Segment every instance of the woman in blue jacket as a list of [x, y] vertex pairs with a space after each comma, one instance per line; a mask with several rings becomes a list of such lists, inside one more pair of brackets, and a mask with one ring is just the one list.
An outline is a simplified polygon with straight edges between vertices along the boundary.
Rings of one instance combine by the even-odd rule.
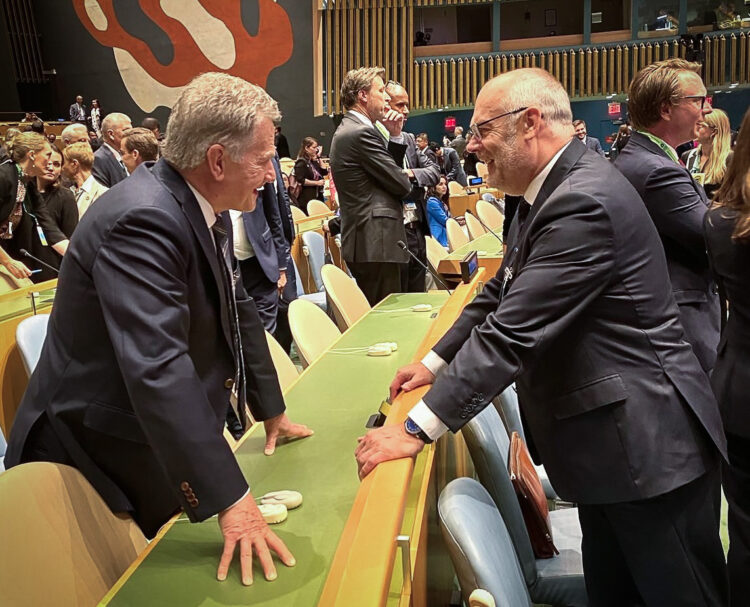
[[448, 191], [447, 180], [445, 176], [441, 176], [439, 182], [434, 186], [428, 188], [427, 212], [430, 229], [433, 237], [437, 239], [443, 246], [448, 247], [446, 224], [447, 220], [451, 215], [449, 210], [448, 201], [449, 196]]

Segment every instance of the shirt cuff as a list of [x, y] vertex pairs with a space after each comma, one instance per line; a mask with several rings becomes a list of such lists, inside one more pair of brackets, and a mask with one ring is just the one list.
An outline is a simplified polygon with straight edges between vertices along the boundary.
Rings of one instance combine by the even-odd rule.
[[438, 355], [431, 349], [420, 362], [435, 376], [436, 376], [449, 365]]
[[420, 427], [424, 433], [428, 435], [432, 440], [436, 440], [441, 436], [448, 431], [448, 428], [421, 399], [409, 412], [408, 417]]
[[390, 141], [392, 141], [395, 143], [400, 144], [404, 144], [404, 136], [403, 132], [397, 136], [390, 136]]

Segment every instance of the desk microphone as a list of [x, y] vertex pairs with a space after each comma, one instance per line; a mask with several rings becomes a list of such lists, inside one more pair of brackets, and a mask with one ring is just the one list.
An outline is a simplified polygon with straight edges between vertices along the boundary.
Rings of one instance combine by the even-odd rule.
[[399, 240], [396, 244], [402, 249], [423, 268], [430, 273], [439, 285], [451, 295], [453, 293], [440, 276], [431, 266], [431, 264], [424, 264], [416, 255], [411, 252], [403, 241]]
[[469, 210], [465, 211], [473, 216], [487, 232], [491, 233], [500, 243], [504, 245], [502, 238], [495, 233], [488, 225], [480, 219], [477, 213], [473, 213]]
[[59, 274], [59, 270], [56, 268], [36, 257], [32, 255], [25, 249], [22, 248], [18, 250], [22, 255], [31, 259], [51, 270], [58, 274]]

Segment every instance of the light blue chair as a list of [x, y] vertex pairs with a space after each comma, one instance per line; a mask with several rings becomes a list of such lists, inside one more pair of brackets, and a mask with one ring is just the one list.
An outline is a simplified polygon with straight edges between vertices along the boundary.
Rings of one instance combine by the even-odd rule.
[[581, 547], [582, 534], [576, 507], [549, 512], [553, 540], [560, 554], [548, 559], [537, 559], [534, 554], [520, 507], [508, 473], [509, 436], [497, 410], [489, 405], [462, 428], [462, 434], [470, 452], [479, 481], [486, 488], [505, 522], [516, 552], [531, 599], [536, 603], [568, 607], [585, 607], [588, 603], [584, 580]]
[[26, 372], [30, 376], [39, 360], [46, 335], [49, 318], [50, 314], [39, 314], [27, 318], [21, 321], [17, 327], [16, 332], [16, 340]]
[[468, 605], [470, 595], [478, 588], [490, 593], [497, 607], [531, 607], [532, 603], [508, 530], [491, 497], [483, 486], [473, 479], [464, 477], [453, 480], [441, 492], [438, 503], [438, 513], [441, 531], [456, 572], [464, 601]]
[[3, 472], [5, 470], [4, 463], [4, 457], [7, 450], [7, 444], [4, 436], [0, 428], [0, 472]]
[[296, 282], [297, 292], [297, 297], [300, 299], [305, 299], [312, 302], [324, 311], [327, 311], [327, 301], [325, 292], [305, 293], [296, 264], [292, 258], [295, 274], [298, 277]]
[[315, 283], [316, 291], [320, 292], [324, 291], [324, 287], [321, 274], [322, 268], [325, 263], [325, 241], [323, 236], [317, 232], [313, 231], [309, 231], [302, 234], [303, 246], [303, 251], [306, 257], [308, 263], [308, 267]]

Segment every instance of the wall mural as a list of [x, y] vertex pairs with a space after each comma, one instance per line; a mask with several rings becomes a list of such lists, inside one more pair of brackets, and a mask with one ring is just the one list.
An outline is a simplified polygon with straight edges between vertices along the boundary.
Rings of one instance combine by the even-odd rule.
[[152, 112], [157, 106], [171, 107], [182, 89], [196, 75], [210, 71], [219, 71], [234, 75], [265, 88], [270, 71], [288, 62], [292, 55], [293, 39], [291, 22], [286, 10], [273, 0], [258, 0], [258, 26], [256, 35], [252, 35], [245, 29], [241, 16], [242, 0], [137, 0], [141, 10], [168, 36], [173, 48], [173, 60], [166, 65], [158, 61], [148, 44], [125, 29], [118, 20], [112, 0], [72, 0], [77, 16], [88, 31], [101, 45], [113, 48], [114, 58], [125, 87], [135, 103], [146, 113]]

